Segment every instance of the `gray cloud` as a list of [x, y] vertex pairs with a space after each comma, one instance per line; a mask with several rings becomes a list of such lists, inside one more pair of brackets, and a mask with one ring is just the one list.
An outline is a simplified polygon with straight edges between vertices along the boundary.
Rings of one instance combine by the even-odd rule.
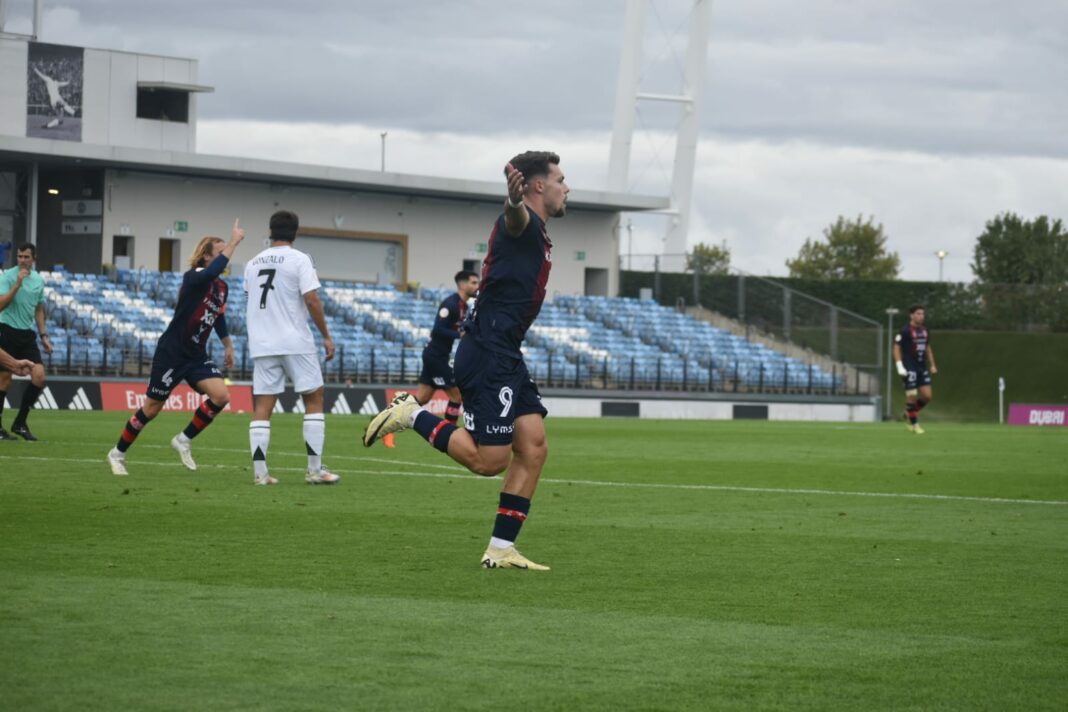
[[[50, 4], [46, 40], [200, 58], [201, 79], [219, 90], [201, 104], [202, 117], [360, 123], [398, 128], [474, 133], [539, 129], [548, 123], [566, 130], [610, 129], [623, 25], [622, 2], [579, 3], [546, 0], [535, 13], [517, 2], [350, 2], [319, 0], [309, 3], [188, 0], [166, 4], [124, 0], [85, 0], [74, 5]], [[753, 0], [743, 3], [716, 2], [712, 9], [712, 37], [703, 121], [707, 130], [740, 139], [792, 140], [949, 153], [1068, 156], [1068, 134], [1062, 130], [1068, 113], [1068, 43], [1060, 29], [1068, 25], [1068, 7], [1058, 0], [1035, 0], [1010, 6], [987, 0], [808, 1]], [[678, 64], [684, 51], [688, 0], [655, 0], [648, 18], [643, 87], [657, 92], [679, 89]], [[650, 128], [664, 128], [676, 119], [645, 106], [643, 116]]]

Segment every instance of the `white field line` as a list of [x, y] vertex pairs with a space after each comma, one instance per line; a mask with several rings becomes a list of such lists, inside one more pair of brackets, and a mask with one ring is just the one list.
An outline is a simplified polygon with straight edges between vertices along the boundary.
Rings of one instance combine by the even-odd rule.
[[[795, 488], [779, 488], [700, 484], [654, 483], [601, 481], [549, 478], [541, 478], [545, 483], [605, 487], [675, 490], [754, 493], [761, 494], [830, 496], [970, 502], [994, 504], [1013, 504], [1063, 506], [1068, 505], [1068, 500], [1040, 500], [917, 493], [891, 493]], [[459, 476], [471, 480], [497, 481], [497, 478], [466, 476], [466, 470], [450, 467], [451, 474], [432, 472], [418, 472], [394, 470], [361, 470], [357, 475], [373, 475], [453, 479]], [[43, 457], [16, 454], [1, 456], [0, 460], [6, 459], [51, 462], [68, 462], [86, 464], [87, 458], [65, 458]], [[428, 467], [423, 463], [400, 461], [389, 461], [378, 458], [343, 456], [334, 456], [334, 459], [360, 460], [418, 467]], [[142, 467], [160, 467], [185, 468], [178, 462], [128, 462], [128, 468], [135, 470]], [[234, 465], [200, 464], [197, 469], [213, 469], [234, 470]], [[270, 472], [281, 471], [303, 472], [305, 468], [271, 466]], [[275, 452], [278, 456], [304, 456], [300, 452]], [[235, 449], [213, 448], [215, 451], [241, 453], [247, 451]], [[171, 449], [167, 445], [146, 445], [139, 448]], [[106, 459], [100, 456], [101, 469], [105, 471]]]

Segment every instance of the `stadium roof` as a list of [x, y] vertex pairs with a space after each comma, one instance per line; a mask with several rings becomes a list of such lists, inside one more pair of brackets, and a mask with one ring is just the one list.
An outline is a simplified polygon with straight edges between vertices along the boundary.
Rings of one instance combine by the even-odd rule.
[[[62, 165], [74, 162], [84, 167], [109, 168], [166, 174], [261, 182], [272, 185], [303, 186], [371, 193], [493, 203], [500, 203], [503, 198], [503, 181], [477, 181], [401, 173], [376, 171], [195, 153], [164, 151], [0, 135], [0, 161], [36, 161], [43, 165]], [[604, 212], [667, 210], [670, 204], [667, 197], [600, 191], [572, 189], [568, 201], [570, 208]]]

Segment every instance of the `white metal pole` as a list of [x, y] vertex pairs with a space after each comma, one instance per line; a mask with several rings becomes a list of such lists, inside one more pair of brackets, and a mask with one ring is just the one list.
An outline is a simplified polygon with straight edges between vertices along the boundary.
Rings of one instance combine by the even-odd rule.
[[35, 160], [31, 165], [30, 170], [30, 179], [28, 189], [28, 200], [29, 206], [28, 213], [27, 238], [29, 243], [37, 245], [37, 229], [38, 215], [39, 165]]
[[888, 313], [887, 342], [887, 368], [886, 389], [885, 398], [886, 402], [885, 409], [885, 416], [887, 420], [891, 417], [892, 381], [892, 363], [893, 359], [892, 342], [893, 337], [892, 322], [893, 314]]
[[42, 27], [43, 0], [35, 0], [34, 5], [33, 32], [33, 39], [37, 40], [41, 37]]
[[610, 192], [627, 192], [630, 157], [635, 118], [635, 111], [640, 78], [640, 61], [644, 30], [644, 24], [648, 0], [627, 0], [624, 29], [624, 37], [617, 85], [612, 142], [610, 150], [607, 187]]
[[381, 172], [385, 172], [385, 160], [386, 142], [386, 138], [389, 132], [381, 132], [381, 166], [380, 168]]
[[1003, 377], [999, 377], [998, 382], [998, 390], [999, 394], [998, 405], [998, 412], [999, 424], [1004, 424], [1004, 400], [1005, 382]]
[[692, 192], [700, 127], [699, 122], [699, 110], [705, 82], [708, 40], [712, 0], [696, 0], [692, 12], [686, 59], [684, 94], [691, 100], [684, 107], [684, 116], [678, 129], [672, 185], [672, 203], [677, 213], [666, 236], [664, 249], [665, 253], [686, 253]]

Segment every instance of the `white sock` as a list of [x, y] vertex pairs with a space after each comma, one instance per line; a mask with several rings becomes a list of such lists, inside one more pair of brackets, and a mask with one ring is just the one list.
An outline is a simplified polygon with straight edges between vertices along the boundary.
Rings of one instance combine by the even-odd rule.
[[410, 420], [409, 427], [414, 427], [415, 421], [419, 414], [427, 410], [426, 406], [421, 406], [414, 410], [411, 416]]
[[315, 474], [320, 473], [322, 466], [322, 453], [325, 440], [325, 416], [321, 413], [305, 414], [303, 422], [303, 434], [308, 455], [308, 472]]
[[249, 430], [250, 450], [252, 454], [254, 473], [256, 477], [264, 477], [268, 475], [266, 459], [270, 438], [270, 420], [255, 420], [250, 422]]
[[506, 548], [514, 546], [514, 542], [505, 540], [495, 537], [491, 536], [489, 544], [494, 547], [501, 548]]

